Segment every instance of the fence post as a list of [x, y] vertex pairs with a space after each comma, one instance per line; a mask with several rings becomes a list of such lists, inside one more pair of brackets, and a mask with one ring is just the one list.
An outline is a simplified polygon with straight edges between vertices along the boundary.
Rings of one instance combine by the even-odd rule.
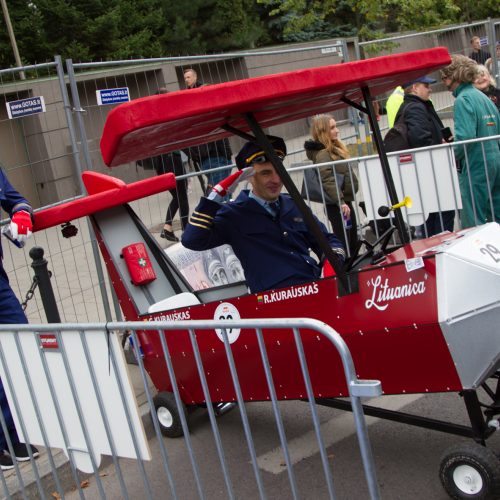
[[89, 170], [93, 170], [93, 168], [89, 150], [85, 127], [82, 115], [85, 111], [81, 106], [77, 85], [74, 72], [73, 64], [71, 59], [66, 59], [66, 66], [73, 102], [75, 112], [80, 135], [81, 146], [87, 169]]
[[79, 194], [83, 195], [85, 191], [81, 177], [82, 169], [77, 142], [69, 98], [65, 81], [64, 69], [63, 66], [61, 56], [57, 55], [56, 54], [55, 59], [61, 94], [70, 138], [73, 158], [74, 157], [76, 178], [80, 190]]
[[[74, 111], [76, 114], [77, 122], [80, 135], [81, 146], [87, 170], [93, 170], [85, 127], [82, 115], [85, 111], [81, 106], [76, 79], [75, 77], [73, 64], [71, 59], [67, 59], [66, 64], [67, 72], [69, 80], [74, 107]], [[87, 223], [89, 230], [93, 255], [95, 263], [105, 316], [107, 321], [112, 321], [112, 316], [111, 309], [108, 297], [105, 276], [102, 266], [100, 255], [93, 227], [87, 217]], [[87, 193], [82, 183], [82, 194]]]
[[499, 68], [499, 62], [496, 51], [497, 40], [496, 37], [496, 24], [500, 24], [495, 22], [489, 17], [488, 28], [488, 38], [490, 50], [492, 61], [491, 70], [491, 74], [496, 81], [497, 87], [499, 84], [499, 75], [500, 73]]
[[47, 319], [48, 323], [61, 323], [60, 317], [50, 279], [50, 274], [47, 268], [48, 261], [44, 257], [44, 251], [42, 247], [35, 246], [28, 252], [33, 261], [31, 265], [34, 271]]

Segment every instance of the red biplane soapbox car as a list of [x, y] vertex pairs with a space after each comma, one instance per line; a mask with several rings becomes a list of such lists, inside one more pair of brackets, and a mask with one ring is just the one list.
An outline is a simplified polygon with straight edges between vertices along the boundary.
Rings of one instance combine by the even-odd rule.
[[[350, 348], [359, 378], [380, 380], [384, 394], [458, 392], [464, 401], [471, 421], [470, 427], [364, 405], [364, 413], [468, 437], [474, 440], [444, 456], [440, 475], [448, 492], [458, 498], [491, 498], [499, 493], [500, 461], [484, 444], [498, 426], [500, 395], [498, 380], [500, 358], [500, 225], [493, 223], [455, 233], [447, 233], [409, 243], [400, 209], [393, 210], [395, 227], [351, 258], [347, 266], [340, 266], [279, 158], [275, 154], [262, 128], [350, 105], [368, 114], [392, 209], [399, 202], [372, 105], [372, 97], [448, 64], [451, 59], [445, 47], [260, 77], [138, 99], [115, 107], [108, 116], [100, 145], [105, 164], [114, 166], [234, 135], [257, 138], [272, 162], [336, 272], [334, 276], [297, 286], [250, 295], [243, 283], [197, 291], [191, 288], [127, 202], [175, 187], [172, 173], [127, 185], [112, 177], [88, 171], [83, 177], [89, 196], [36, 213], [35, 231], [89, 215], [126, 320], [194, 320], [232, 318], [273, 318], [310, 317], [323, 321], [339, 332]], [[306, 332], [301, 334], [318, 403], [349, 410], [349, 403], [339, 398], [348, 394], [338, 355], [333, 347]], [[265, 337], [279, 399], [301, 399], [304, 389], [293, 341], [273, 329]], [[245, 401], [269, 400], [264, 371], [257, 362], [259, 350], [255, 336], [242, 331], [230, 338]], [[202, 405], [204, 400], [187, 331], [166, 333], [184, 405]], [[236, 400], [220, 337], [212, 329], [200, 337], [199, 342], [210, 387], [218, 387], [211, 400], [224, 403]], [[158, 406], [169, 406], [161, 395], [172, 391], [158, 338], [145, 331], [139, 335], [145, 365], [160, 395], [155, 401]], [[122, 253], [136, 245], [151, 271], [131, 278]], [[401, 244], [393, 247], [388, 244], [393, 229], [399, 230]], [[489, 402], [480, 402], [478, 392], [487, 398]], [[176, 408], [168, 407], [175, 420]]]

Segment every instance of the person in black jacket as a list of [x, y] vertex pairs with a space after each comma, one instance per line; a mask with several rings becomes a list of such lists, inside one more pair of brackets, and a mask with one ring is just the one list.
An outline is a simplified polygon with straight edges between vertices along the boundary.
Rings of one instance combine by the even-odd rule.
[[[205, 194], [209, 194], [214, 186], [222, 180], [230, 173], [231, 169], [227, 169], [215, 172], [209, 172], [213, 169], [231, 164], [232, 153], [228, 139], [224, 139], [215, 141], [190, 148], [185, 151], [189, 157], [205, 174], [207, 178], [207, 184]], [[193, 89], [205, 86], [198, 78], [196, 71], [192, 68], [188, 68], [183, 71], [186, 89]]]
[[[167, 210], [164, 226], [159, 236], [169, 241], [178, 242], [179, 240], [173, 230], [173, 220], [178, 210], [180, 213], [180, 218], [182, 230], [184, 230], [188, 222], [189, 215], [188, 186], [187, 179], [179, 179], [178, 177], [186, 174], [181, 152], [179, 151], [173, 151], [173, 152], [137, 161], [137, 164], [144, 167], [148, 166], [149, 168], [153, 167], [157, 175], [161, 175], [167, 173], [173, 173], [176, 177], [176, 188], [169, 190], [172, 198]], [[165, 94], [169, 92], [165, 87], [160, 87], [155, 95]]]
[[[403, 103], [397, 113], [396, 120], [404, 113], [404, 119], [408, 132], [408, 140], [411, 148], [417, 148], [441, 144], [447, 141], [443, 135], [444, 126], [436, 111], [430, 99], [431, 91], [430, 84], [437, 82], [433, 79], [426, 76], [416, 79], [403, 85], [405, 95]], [[455, 210], [441, 212], [441, 217], [439, 212], [430, 213], [426, 221], [425, 225], [427, 232], [427, 236], [432, 236], [446, 230], [453, 231]]]
[[184, 70], [183, 74], [185, 83], [187, 89], [191, 89], [196, 88], [203, 86], [203, 82], [199, 81], [198, 82], [197, 73], [194, 69], [190, 68]]
[[172, 195], [172, 199], [167, 209], [165, 221], [163, 229], [160, 234], [160, 237], [175, 242], [180, 241], [173, 231], [173, 219], [179, 209], [182, 230], [184, 230], [188, 222], [189, 216], [188, 186], [187, 179], [179, 179], [179, 176], [185, 175], [186, 173], [180, 151], [174, 151], [174, 152], [158, 156], [154, 160], [154, 167], [157, 175], [161, 175], [165, 173], [172, 172], [176, 177], [176, 187], [168, 191]]
[[491, 56], [489, 52], [485, 50], [481, 49], [481, 40], [479, 36], [473, 36], [470, 41], [471, 47], [472, 47], [472, 51], [469, 56], [472, 59], [479, 64], [484, 64]]

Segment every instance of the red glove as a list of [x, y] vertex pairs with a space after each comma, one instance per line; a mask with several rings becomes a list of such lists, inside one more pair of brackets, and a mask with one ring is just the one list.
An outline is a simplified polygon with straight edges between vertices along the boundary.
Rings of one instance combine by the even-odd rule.
[[26, 211], [22, 210], [17, 212], [12, 216], [10, 226], [11, 233], [13, 238], [20, 242], [24, 242], [31, 236], [32, 232], [33, 226], [30, 213]]
[[219, 202], [227, 195], [233, 193], [239, 183], [244, 181], [253, 175], [253, 167], [248, 167], [232, 174], [213, 187], [211, 192], [208, 196], [208, 200], [209, 199]]

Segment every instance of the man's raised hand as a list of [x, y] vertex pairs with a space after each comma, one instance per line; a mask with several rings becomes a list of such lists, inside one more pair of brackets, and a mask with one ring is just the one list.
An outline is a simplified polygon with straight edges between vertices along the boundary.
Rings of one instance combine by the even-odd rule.
[[235, 190], [238, 184], [247, 180], [252, 176], [254, 171], [253, 167], [248, 167], [234, 173], [230, 175], [212, 188], [212, 190], [208, 196], [208, 199], [218, 202], [222, 202], [223, 198], [227, 195], [232, 194]]

